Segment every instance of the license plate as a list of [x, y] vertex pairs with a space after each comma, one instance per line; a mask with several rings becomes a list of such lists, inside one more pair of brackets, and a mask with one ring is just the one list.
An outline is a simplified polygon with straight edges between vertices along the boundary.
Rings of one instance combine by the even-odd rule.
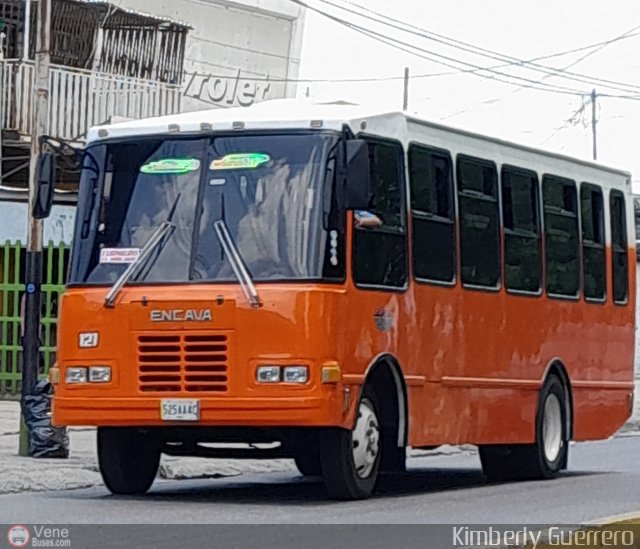
[[161, 405], [161, 419], [164, 421], [198, 421], [200, 418], [200, 400], [177, 399], [175, 400], [162, 400]]

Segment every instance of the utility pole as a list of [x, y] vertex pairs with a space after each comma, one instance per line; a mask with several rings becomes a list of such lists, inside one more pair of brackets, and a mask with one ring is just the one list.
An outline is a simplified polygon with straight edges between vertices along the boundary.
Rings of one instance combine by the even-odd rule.
[[1, 61], [4, 57], [4, 48], [5, 32], [6, 24], [4, 20], [0, 18], [0, 59]]
[[24, 327], [22, 379], [23, 415], [23, 426], [20, 439], [20, 455], [29, 455], [28, 446], [28, 434], [24, 426], [24, 397], [32, 395], [38, 379], [40, 358], [40, 324], [42, 267], [43, 221], [33, 218], [33, 211], [38, 192], [37, 170], [38, 159], [41, 151], [40, 137], [48, 133], [50, 81], [51, 37], [52, 0], [39, 0], [37, 17], [34, 92], [32, 96], [31, 141], [31, 152], [29, 174], [29, 215], [26, 266]]
[[31, 0], [25, 0], [24, 32], [23, 35], [24, 44], [23, 47], [23, 60], [28, 62], [30, 53], [30, 46], [31, 22], [31, 18], [32, 4]]
[[597, 123], [596, 112], [596, 108], [597, 94], [595, 89], [593, 89], [591, 94], [592, 116], [592, 127], [593, 149], [593, 160], [597, 160], [597, 138], [596, 129]]
[[405, 67], [404, 76], [404, 90], [403, 107], [403, 111], [407, 111], [408, 109], [409, 91], [409, 67]]

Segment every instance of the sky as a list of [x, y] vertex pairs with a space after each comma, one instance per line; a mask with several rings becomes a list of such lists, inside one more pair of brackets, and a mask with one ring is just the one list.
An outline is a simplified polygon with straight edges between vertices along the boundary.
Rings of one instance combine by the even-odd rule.
[[[361, 103], [383, 104], [395, 109], [402, 109], [404, 67], [410, 67], [409, 112], [431, 120], [586, 159], [592, 159], [592, 108], [590, 93], [596, 88], [596, 126], [598, 162], [631, 171], [635, 192], [640, 193], [640, 0], [632, 0], [453, 0], [442, 2], [421, 0], [301, 0], [311, 6], [361, 27], [364, 31], [358, 32], [311, 10], [307, 10], [299, 79], [394, 78], [369, 82], [306, 82], [299, 85], [298, 94], [322, 99], [339, 98]], [[536, 61], [545, 67], [538, 70], [517, 61], [534, 59], [623, 37], [625, 38], [600, 46]], [[416, 33], [437, 38], [441, 42], [402, 31], [343, 10], [335, 6], [343, 6], [403, 28], [412, 24]], [[421, 49], [416, 56], [362, 34], [371, 30], [386, 40], [405, 48], [412, 45]], [[561, 78], [553, 68], [572, 72], [571, 79]], [[492, 72], [468, 72], [479, 67], [498, 67]], [[492, 51], [489, 56], [478, 54], [478, 48]], [[469, 52], [449, 45], [451, 38], [460, 46]], [[510, 80], [513, 84], [501, 83], [495, 79]], [[434, 62], [434, 58], [453, 67]]]

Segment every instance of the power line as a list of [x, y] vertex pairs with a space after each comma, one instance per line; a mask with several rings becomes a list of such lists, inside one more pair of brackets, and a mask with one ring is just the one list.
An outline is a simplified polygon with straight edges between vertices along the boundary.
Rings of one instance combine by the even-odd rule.
[[[420, 58], [424, 59], [452, 68], [456, 69], [460, 72], [467, 72], [475, 74], [481, 78], [493, 80], [515, 86], [520, 86], [522, 81], [530, 84], [529, 88], [558, 94], [573, 95], [587, 95], [585, 91], [558, 85], [547, 84], [527, 78], [497, 71], [488, 67], [483, 67], [464, 61], [428, 51], [413, 44], [409, 44], [400, 40], [390, 38], [373, 30], [366, 28], [310, 5], [301, 0], [290, 0], [291, 2], [315, 12], [333, 21], [382, 43]], [[610, 95], [608, 96], [636, 100], [640, 99], [634, 95], [618, 96]], [[465, 65], [476, 70], [460, 70], [459, 65]], [[488, 71], [489, 75], [480, 73]], [[453, 66], [451, 62], [459, 64]]]
[[[560, 70], [565, 70], [579, 63], [588, 57], [596, 53], [611, 43], [618, 40], [623, 39], [632, 35], [635, 29], [631, 29], [625, 33], [607, 41], [601, 43], [594, 49], [588, 52], [584, 55], [565, 66]], [[622, 96], [619, 95], [610, 97], [626, 99], [640, 99], [640, 95], [630, 96]], [[522, 85], [511, 92], [516, 94], [518, 91], [531, 87], [528, 85]], [[543, 81], [554, 75], [547, 75], [542, 78]], [[502, 100], [502, 98], [497, 98], [493, 101], [498, 102]], [[608, 95], [602, 94], [598, 94], [601, 96], [609, 97]]]
[[[395, 81], [404, 80], [404, 76], [392, 76], [394, 75], [375, 77], [345, 78], [276, 78], [265, 76], [257, 76], [241, 75], [241, 80], [248, 81], [266, 82], [275, 83], [346, 83]], [[428, 73], [410, 75], [410, 79], [417, 79], [458, 74], [451, 71], [446, 72]], [[208, 73], [192, 72], [188, 72], [189, 77], [193, 75], [214, 78], [236, 78], [238, 73], [225, 75]]]
[[[606, 42], [601, 45], [593, 50], [588, 52], [560, 69], [559, 70], [566, 73], [571, 74], [566, 70], [576, 65], [592, 55], [593, 55], [607, 46], [613, 42]], [[632, 35], [635, 30], [640, 27], [636, 27], [611, 40], [622, 39], [628, 36]], [[553, 76], [555, 76], [550, 74], [542, 78], [545, 80]], [[522, 86], [522, 88], [526, 88], [528, 86]], [[636, 88], [640, 91], [640, 87]]]
[[[497, 71], [488, 67], [482, 67], [478, 65], [425, 50], [418, 46], [390, 38], [377, 32], [345, 20], [339, 17], [312, 6], [301, 0], [289, 0], [300, 6], [304, 7], [357, 32], [390, 46], [420, 58], [464, 72], [468, 72], [483, 78], [517, 86], [521, 82], [513, 82], [504, 78], [531, 83], [531, 89], [559, 94], [574, 95], [584, 95], [586, 92], [573, 88], [555, 85], [545, 84], [523, 77]], [[450, 63], [471, 67], [475, 70], [459, 70], [459, 66]], [[489, 75], [480, 73], [489, 71]]]
[[[393, 75], [350, 78], [323, 78], [319, 77], [299, 78], [277, 78], [266, 76], [250, 76], [243, 73], [242, 80], [247, 81], [282, 83], [359, 83], [393, 81], [403, 80], [404, 76]], [[515, 64], [525, 64], [568, 55], [597, 48], [594, 54], [602, 47], [612, 43], [634, 37], [640, 36], [640, 32], [623, 35], [604, 41], [594, 43], [533, 58], [522, 60]], [[459, 69], [451, 71], [445, 71], [415, 74], [410, 75], [410, 80], [422, 79], [473, 73], [487, 70], [514, 66], [513, 62], [472, 69]], [[234, 77], [237, 75], [192, 72], [188, 72], [185, 74], [222, 79]], [[623, 96], [613, 95], [614, 98], [635, 98], [640, 96]], [[227, 67], [231, 70], [236, 71], [234, 67]], [[582, 57], [571, 65], [584, 59]], [[353, 5], [358, 4], [342, 0]], [[598, 94], [605, 97], [610, 97], [605, 94]]]
[[579, 115], [584, 112], [589, 102], [583, 102], [580, 108], [575, 111], [569, 118], [565, 120], [563, 124], [555, 129], [551, 134], [540, 143], [541, 146], [545, 144], [553, 138], [557, 134], [571, 125], [575, 125], [577, 121], [576, 118]]
[[[393, 28], [469, 52], [498, 60], [507, 60], [511, 63], [522, 66], [531, 66], [532, 70], [536, 70], [555, 76], [568, 77], [559, 73], [563, 72], [577, 78], [568, 78], [584, 83], [602, 82], [640, 91], [640, 87], [633, 84], [608, 80], [593, 76], [570, 72], [566, 70], [539, 64], [531, 61], [527, 61], [442, 35], [431, 31], [427, 31], [398, 19], [388, 16], [347, 0], [342, 1], [366, 11], [378, 15], [386, 19], [378, 19], [369, 15], [346, 8], [329, 0], [318, 0], [324, 3], [360, 16], [373, 21], [387, 25]], [[601, 44], [599, 49], [634, 33], [640, 26], [636, 26], [623, 34]], [[397, 22], [403, 26], [392, 25], [386, 20]], [[630, 91], [627, 89], [618, 88], [622, 91]], [[586, 57], [596, 52], [590, 52]], [[407, 29], [415, 29], [414, 31]]]
[[[399, 19], [394, 18], [348, 0], [343, 0], [344, 3], [357, 7], [365, 12], [357, 11], [328, 0], [318, 0], [325, 4], [392, 28], [474, 54], [500, 61], [508, 61], [510, 66], [514, 65], [544, 73], [550, 76], [556, 76], [566, 79], [589, 84], [597, 83], [623, 92], [640, 91], [640, 86], [623, 82], [615, 81], [568, 71], [566, 69], [581, 61], [581, 59], [571, 64], [566, 68], [560, 69], [537, 63], [533, 61], [528, 61], [498, 52], [417, 27]], [[601, 49], [615, 42], [626, 38], [635, 33], [640, 27], [639, 25], [612, 39], [600, 44], [597, 50], [586, 54], [583, 59], [595, 53]], [[367, 13], [373, 14], [380, 17], [373, 17]]]

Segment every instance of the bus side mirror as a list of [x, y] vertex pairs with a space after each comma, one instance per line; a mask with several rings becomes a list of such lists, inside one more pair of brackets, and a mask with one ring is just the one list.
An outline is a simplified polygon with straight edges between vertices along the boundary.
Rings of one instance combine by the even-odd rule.
[[366, 209], [369, 208], [372, 193], [371, 186], [369, 154], [369, 150], [367, 142], [361, 139], [355, 139], [346, 141], [346, 151], [347, 155], [346, 164], [346, 185], [344, 189], [344, 207], [348, 210]]
[[35, 219], [45, 219], [49, 217], [52, 207], [56, 174], [55, 156], [52, 152], [40, 153], [36, 173], [36, 181], [37, 185], [36, 196], [32, 214]]

